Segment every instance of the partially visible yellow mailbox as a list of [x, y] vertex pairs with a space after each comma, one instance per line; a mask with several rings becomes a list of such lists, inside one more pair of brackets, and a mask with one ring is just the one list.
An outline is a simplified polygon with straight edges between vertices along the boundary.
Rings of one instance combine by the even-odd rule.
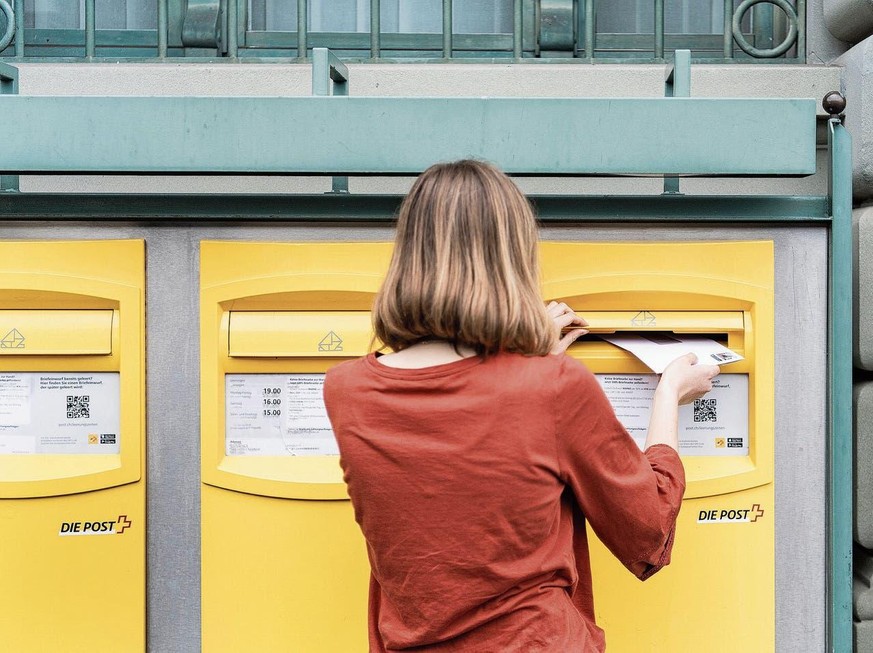
[[680, 410], [679, 442], [688, 484], [679, 516], [672, 565], [641, 585], [590, 534], [597, 623], [607, 631], [610, 652], [623, 653], [646, 651], [768, 652], [775, 648], [774, 439], [774, 258], [772, 242], [600, 243], [543, 243], [541, 251], [545, 297], [565, 302], [588, 320], [592, 332], [570, 348], [569, 354], [582, 360], [597, 376], [623, 423], [642, 447], [657, 376], [634, 357], [597, 336], [624, 332], [645, 335], [658, 343], [679, 335], [713, 338], [743, 356], [744, 360], [726, 365], [706, 398]]
[[18, 653], [56, 651], [89, 653], [145, 650], [145, 624], [144, 337], [144, 245], [143, 241], [31, 242], [0, 241], [0, 530], [0, 649]]
[[202, 642], [206, 653], [221, 651], [365, 651], [367, 647], [366, 603], [369, 573], [365, 545], [354, 518], [340, 470], [336, 446], [322, 400], [323, 373], [336, 362], [368, 353], [371, 340], [370, 307], [390, 258], [389, 244], [307, 244], [202, 242], [201, 251]]

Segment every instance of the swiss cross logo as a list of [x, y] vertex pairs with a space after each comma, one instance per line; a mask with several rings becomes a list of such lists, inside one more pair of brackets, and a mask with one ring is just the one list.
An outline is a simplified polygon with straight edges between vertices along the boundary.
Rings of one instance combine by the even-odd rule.
[[764, 516], [765, 512], [760, 506], [759, 504], [753, 504], [751, 511], [753, 515], [750, 520], [750, 522], [756, 522], [760, 518]]

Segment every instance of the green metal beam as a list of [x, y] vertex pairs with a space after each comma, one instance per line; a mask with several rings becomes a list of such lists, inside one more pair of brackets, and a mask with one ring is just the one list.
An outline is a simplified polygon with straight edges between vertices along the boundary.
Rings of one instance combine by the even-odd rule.
[[815, 105], [812, 99], [730, 99], [696, 98], [611, 99], [569, 98], [200, 97], [88, 97], [0, 96], [0, 114], [8, 125], [0, 157], [0, 173], [111, 173], [397, 175], [417, 174], [435, 162], [467, 157], [485, 158], [510, 173], [530, 175], [689, 174], [720, 176], [743, 175], [808, 175], [815, 172]]
[[830, 576], [828, 585], [829, 595], [829, 650], [835, 653], [851, 651], [853, 647], [853, 586], [852, 563], [853, 537], [853, 361], [852, 357], [853, 325], [852, 165], [851, 138], [837, 117], [829, 121], [829, 144], [830, 156], [829, 197], [832, 222], [830, 245], [829, 296], [830, 300], [828, 325], [829, 345], [828, 369], [829, 383], [828, 499]]
[[[177, 225], [181, 222], [266, 221], [307, 222], [392, 223], [403, 195], [293, 194], [289, 195], [261, 194], [216, 195], [212, 194], [88, 194], [10, 193], [0, 195], [0, 220], [81, 221], [146, 221], [152, 224]], [[543, 196], [529, 196], [541, 223], [755, 223], [829, 226], [827, 197], [757, 196]]]

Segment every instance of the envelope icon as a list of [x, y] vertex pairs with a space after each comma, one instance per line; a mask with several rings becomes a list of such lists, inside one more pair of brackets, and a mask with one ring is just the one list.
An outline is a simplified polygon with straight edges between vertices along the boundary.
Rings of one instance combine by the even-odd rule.
[[25, 337], [16, 329], [11, 329], [0, 341], [0, 348], [9, 349], [25, 348]]
[[322, 338], [318, 345], [318, 351], [342, 351], [342, 343], [343, 341], [335, 332], [331, 331]]

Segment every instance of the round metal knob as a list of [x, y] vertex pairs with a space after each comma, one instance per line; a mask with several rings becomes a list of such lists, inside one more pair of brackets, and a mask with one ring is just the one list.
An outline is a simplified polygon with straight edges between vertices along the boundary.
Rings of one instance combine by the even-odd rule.
[[822, 101], [822, 107], [829, 115], [838, 115], [844, 112], [846, 105], [846, 99], [839, 91], [829, 91], [824, 97]]

